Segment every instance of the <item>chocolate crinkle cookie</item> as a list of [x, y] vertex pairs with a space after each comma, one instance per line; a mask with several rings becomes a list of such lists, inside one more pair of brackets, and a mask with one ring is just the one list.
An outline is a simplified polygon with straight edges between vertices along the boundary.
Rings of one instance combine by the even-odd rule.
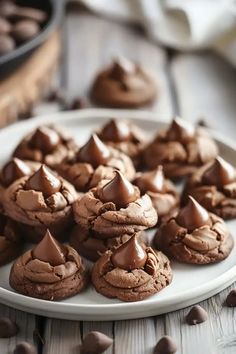
[[147, 195], [140, 196], [140, 192], [138, 187], [132, 185], [120, 172], [116, 171], [113, 179], [108, 182], [103, 182], [97, 187], [84, 194], [84, 196], [73, 205], [75, 221], [87, 230], [93, 230], [101, 235], [105, 238], [119, 236], [125, 234], [130, 234], [141, 231], [153, 226], [157, 223], [157, 215], [155, 210], [152, 205], [151, 198]]
[[158, 215], [158, 224], [165, 222], [177, 213], [179, 208], [179, 195], [176, 188], [172, 182], [164, 177], [163, 170], [163, 166], [158, 166], [155, 170], [147, 172], [139, 173], [136, 176], [136, 177], [132, 183], [138, 186], [142, 194], [148, 194], [152, 201], [152, 203]]
[[104, 125], [98, 133], [99, 138], [108, 145], [113, 147], [121, 151], [130, 157], [134, 163], [135, 167], [142, 167], [142, 152], [146, 144], [146, 138], [142, 131], [136, 125], [131, 122], [125, 120], [119, 119], [111, 119], [108, 123]]
[[55, 168], [59, 164], [66, 158], [72, 157], [77, 149], [77, 146], [73, 138], [66, 134], [63, 129], [58, 126], [52, 125], [44, 125], [46, 126], [41, 126], [23, 138], [13, 153], [13, 156], [25, 160], [29, 160], [44, 163], [51, 168]]
[[195, 200], [191, 196], [186, 206], [182, 209], [180, 211], [176, 217], [171, 219], [160, 227], [157, 231], [154, 239], [154, 243], [157, 248], [165, 253], [169, 256], [181, 262], [197, 264], [207, 264], [221, 261], [229, 255], [233, 247], [233, 239], [224, 221], [219, 217], [214, 214], [208, 212]]
[[32, 175], [20, 178], [8, 187], [4, 193], [3, 203], [6, 214], [14, 220], [18, 222], [19, 226], [30, 241], [38, 242], [42, 237], [48, 227], [55, 235], [58, 238], [64, 237], [68, 228], [73, 224], [72, 209], [72, 204], [77, 198], [77, 193], [72, 185], [62, 178], [53, 174], [45, 165], [41, 165], [41, 167]]
[[18, 258], [12, 266], [9, 281], [12, 288], [23, 295], [48, 300], [60, 300], [74, 295], [78, 293], [84, 288], [86, 281], [85, 269], [82, 263], [81, 258], [75, 250], [69, 246], [60, 244], [53, 238], [48, 230], [41, 242], [33, 249], [28, 251]]
[[153, 78], [153, 74], [148, 73], [144, 68], [138, 65], [125, 58], [121, 57], [115, 60], [111, 65], [100, 72], [95, 79], [91, 92], [91, 96], [94, 101], [100, 105], [109, 107], [128, 108], [143, 106], [153, 101], [157, 92], [156, 82]]
[[123, 153], [118, 150], [106, 145], [100, 140], [96, 134], [93, 134], [84, 146], [79, 149], [74, 158], [70, 159], [66, 159], [60, 165], [57, 170], [62, 176], [75, 186], [76, 189], [81, 192], [85, 192], [92, 188], [97, 186], [99, 182], [105, 179], [110, 180], [114, 175], [114, 170], [118, 170], [126, 176], [130, 180], [134, 178], [135, 170], [131, 159]]
[[140, 301], [158, 292], [162, 289], [169, 285], [172, 279], [172, 273], [168, 259], [162, 252], [155, 252], [151, 247], [142, 247], [137, 241], [135, 235], [128, 240], [128, 241], [118, 248], [113, 251], [107, 251], [95, 264], [92, 271], [92, 282], [96, 290], [96, 291], [109, 298], [117, 298], [123, 301]]
[[216, 214], [224, 219], [231, 219], [236, 217], [236, 168], [220, 157], [217, 157], [214, 161], [196, 171], [187, 181], [185, 189], [183, 193], [183, 203], [186, 202], [187, 195], [191, 195], [202, 205], [208, 210]]
[[154, 140], [148, 145], [144, 151], [144, 161], [147, 167], [151, 169], [155, 168], [159, 165], [162, 165], [166, 176], [170, 178], [177, 178], [186, 176], [194, 172], [200, 167], [213, 160], [217, 156], [218, 150], [215, 143], [204, 129], [199, 127], [195, 127], [189, 123], [179, 118], [175, 118], [167, 129], [157, 134]]

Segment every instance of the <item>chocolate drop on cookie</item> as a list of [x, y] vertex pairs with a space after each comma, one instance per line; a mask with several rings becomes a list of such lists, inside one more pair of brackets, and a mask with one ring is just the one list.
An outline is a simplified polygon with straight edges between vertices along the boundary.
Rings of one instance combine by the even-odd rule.
[[209, 185], [214, 185], [220, 188], [236, 180], [236, 175], [235, 168], [221, 157], [217, 157], [214, 162], [205, 172], [202, 177], [203, 184], [204, 183], [205, 183]]
[[129, 125], [125, 122], [112, 119], [104, 126], [100, 134], [101, 139], [105, 141], [119, 142], [128, 141], [129, 141], [131, 137], [131, 133]]
[[1, 317], [0, 320], [0, 338], [9, 338], [14, 336], [18, 333], [19, 329], [16, 323], [9, 318], [5, 317]]
[[204, 322], [208, 319], [208, 315], [206, 311], [199, 305], [194, 305], [189, 312], [186, 317], [186, 323], [190, 325], [194, 325], [199, 324]]
[[13, 353], [14, 354], [37, 354], [37, 349], [33, 345], [29, 343], [24, 341], [25, 342], [22, 342], [16, 345], [15, 349]]
[[59, 192], [61, 187], [61, 183], [59, 179], [53, 175], [50, 171], [45, 165], [41, 165], [41, 167], [26, 181], [25, 188], [27, 190], [33, 190], [42, 192], [43, 194], [46, 198], [57, 192]]
[[0, 55], [6, 54], [7, 53], [11, 51], [15, 48], [15, 43], [13, 39], [8, 35], [4, 34], [0, 34]]
[[175, 343], [171, 337], [169, 336], [163, 336], [158, 342], [156, 345], [154, 349], [154, 354], [173, 354], [177, 352], [177, 347]]
[[139, 196], [133, 185], [118, 171], [115, 171], [115, 177], [101, 188], [101, 189], [98, 190], [98, 195], [99, 197], [104, 203], [109, 202], [113, 202], [117, 207], [118, 208], [124, 208], [130, 203], [136, 200]]
[[80, 353], [83, 354], [101, 354], [107, 350], [112, 344], [113, 342], [112, 338], [111, 338], [100, 332], [96, 331], [90, 331], [84, 338], [81, 346], [80, 347]]
[[44, 154], [48, 154], [55, 150], [58, 146], [61, 141], [61, 140], [57, 132], [52, 129], [48, 127], [39, 127], [35, 132], [31, 138], [29, 143], [31, 147], [41, 150]]
[[77, 161], [80, 162], [90, 163], [94, 168], [99, 167], [97, 166], [102, 165], [106, 164], [110, 157], [110, 152], [109, 150], [104, 143], [100, 140], [96, 134], [93, 134], [85, 145], [80, 148], [77, 154]]
[[12, 33], [13, 38], [19, 43], [21, 43], [29, 40], [39, 33], [40, 29], [40, 28], [37, 22], [30, 20], [21, 20], [16, 23], [12, 29], [11, 33]]
[[188, 142], [194, 137], [195, 133], [195, 129], [193, 125], [186, 121], [185, 121], [178, 117], [174, 118], [167, 132], [167, 136], [169, 140], [177, 141]]
[[211, 222], [207, 210], [200, 205], [193, 197], [189, 196], [188, 202], [186, 206], [185, 207], [181, 209], [176, 218], [176, 222], [181, 226], [186, 228], [190, 231], [192, 231], [205, 225], [209, 225]]
[[113, 64], [109, 75], [110, 78], [121, 82], [125, 75], [127, 75], [134, 74], [136, 69], [136, 68], [133, 62], [132, 62], [126, 58], [122, 57], [120, 57], [116, 59]]
[[29, 175], [31, 172], [31, 170], [27, 164], [23, 161], [17, 158], [14, 158], [4, 166], [2, 170], [2, 181], [5, 186], [8, 186], [15, 181], [21, 177]]
[[163, 168], [162, 166], [158, 166], [155, 170], [149, 172], [145, 172], [139, 177], [135, 179], [134, 184], [138, 186], [142, 193], [150, 192], [159, 193], [163, 192], [164, 184], [164, 179]]
[[111, 257], [111, 261], [114, 266], [125, 270], [130, 270], [143, 268], [145, 264], [147, 259], [147, 254], [137, 240], [135, 235], [133, 235], [130, 239], [118, 248], [115, 249]]
[[32, 257], [41, 261], [50, 263], [50, 265], [55, 266], [62, 265], [60, 264], [65, 264], [66, 260], [63, 248], [63, 245], [60, 245], [52, 236], [49, 230], [48, 229], [44, 237], [41, 241], [32, 251]]
[[236, 307], [236, 289], [232, 289], [234, 290], [231, 290], [229, 294], [227, 296], [226, 301], [226, 305], [229, 307]]

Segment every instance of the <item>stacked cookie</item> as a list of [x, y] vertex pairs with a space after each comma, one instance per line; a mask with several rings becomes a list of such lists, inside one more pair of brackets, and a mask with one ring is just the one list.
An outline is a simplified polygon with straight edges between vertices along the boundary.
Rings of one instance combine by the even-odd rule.
[[[3, 167], [0, 174], [0, 265], [9, 262], [21, 254], [23, 244], [28, 241], [38, 243], [34, 248], [21, 255], [12, 266], [9, 284], [17, 291], [25, 295], [50, 300], [56, 300], [71, 296], [83, 290], [89, 279], [81, 256], [93, 262], [91, 281], [97, 292], [105, 296], [126, 301], [138, 301], [158, 292], [171, 283], [172, 275], [169, 257], [181, 262], [197, 264], [207, 264], [221, 261], [228, 256], [233, 246], [233, 239], [223, 219], [236, 217], [236, 169], [218, 156], [217, 146], [205, 131], [176, 118], [165, 131], [159, 132], [151, 143], [132, 122], [112, 119], [90, 136], [85, 144], [79, 147], [72, 137], [68, 136], [57, 127], [51, 125], [39, 127], [22, 139], [14, 151], [13, 156]], [[188, 179], [181, 197], [173, 181], [184, 177]], [[153, 242], [148, 235], [147, 230], [157, 227]], [[59, 242], [69, 240], [70, 246]]]

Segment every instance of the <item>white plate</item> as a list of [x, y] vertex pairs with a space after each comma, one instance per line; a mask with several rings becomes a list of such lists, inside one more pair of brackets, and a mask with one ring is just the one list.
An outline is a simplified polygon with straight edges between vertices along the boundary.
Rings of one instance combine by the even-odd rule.
[[[45, 316], [65, 319], [94, 320], [117, 320], [144, 317], [156, 315], [179, 309], [201, 301], [217, 293], [232, 283], [236, 280], [236, 245], [230, 255], [225, 261], [215, 265], [199, 266], [188, 265], [177, 263], [172, 263], [174, 277], [172, 284], [157, 294], [145, 300], [139, 302], [127, 303], [109, 299], [98, 294], [91, 286], [84, 292], [61, 302], [53, 302], [30, 298], [16, 293], [9, 287], [8, 280], [10, 265], [5, 266], [0, 268], [0, 302], [21, 310]], [[1, 165], [10, 155], [13, 148], [24, 135], [38, 125], [55, 121], [66, 127], [68, 131], [74, 134], [79, 144], [84, 143], [92, 131], [105, 122], [108, 118], [117, 117], [135, 118], [135, 123], [141, 127], [144, 131], [151, 135], [167, 124], [163, 120], [157, 120], [156, 114], [142, 111], [133, 111], [94, 109], [68, 112], [41, 117], [15, 124], [0, 131], [0, 140], [1, 144], [0, 159]], [[233, 143], [214, 134], [219, 144], [222, 155], [232, 163], [236, 160], [236, 148]], [[236, 221], [232, 221], [227, 224], [234, 236], [236, 231]]]

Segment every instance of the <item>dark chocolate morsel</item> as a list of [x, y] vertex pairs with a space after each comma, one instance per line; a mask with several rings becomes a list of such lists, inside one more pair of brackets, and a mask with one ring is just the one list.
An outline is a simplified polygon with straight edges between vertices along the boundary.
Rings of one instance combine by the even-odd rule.
[[112, 344], [113, 343], [113, 339], [100, 332], [96, 331], [91, 331], [85, 336], [81, 346], [80, 347], [80, 353], [83, 354], [101, 354], [107, 350]]
[[1, 317], [0, 320], [0, 338], [9, 338], [14, 336], [18, 333], [19, 329], [16, 323], [9, 318], [5, 317]]
[[140, 244], [138, 243], [137, 239], [134, 234], [127, 242], [126, 242], [118, 248], [114, 250], [114, 251], [111, 257], [111, 261], [114, 266], [115, 267], [127, 270], [130, 270], [143, 268], [146, 262], [147, 258], [147, 254]]
[[231, 290], [229, 294], [227, 296], [226, 301], [226, 305], [229, 307], [236, 307], [236, 289], [232, 289], [234, 290]]
[[190, 123], [178, 117], [174, 118], [167, 132], [167, 135], [169, 140], [180, 141], [184, 142], [184, 143], [189, 141], [194, 137], [195, 133], [195, 127]]
[[126, 58], [122, 57], [118, 57], [120, 58], [115, 59], [111, 69], [109, 77], [112, 79], [119, 81], [122, 81], [125, 75], [134, 74], [136, 69], [136, 68], [133, 62], [132, 62]]
[[77, 98], [74, 98], [68, 108], [69, 109], [73, 110], [82, 109], [86, 107], [86, 103], [85, 99], [84, 99], [80, 97], [75, 97]]
[[21, 20], [23, 21], [18, 21], [13, 27], [11, 33], [16, 42], [21, 43], [29, 40], [39, 33], [40, 29], [40, 28], [37, 22], [30, 20]]
[[100, 140], [96, 134], [93, 134], [85, 145], [80, 148], [77, 154], [77, 161], [80, 162], [89, 163], [95, 168], [99, 166], [100, 165], [104, 165], [109, 160], [110, 156], [110, 152], [109, 150], [104, 143]]
[[126, 121], [112, 119], [104, 126], [100, 134], [101, 139], [105, 141], [119, 142], [128, 141], [129, 141], [131, 137], [131, 133], [129, 125], [125, 122]]
[[169, 336], [163, 336], [158, 342], [155, 347], [154, 352], [154, 354], [173, 354], [177, 352], [177, 347], [175, 343], [171, 337]]
[[11, 51], [15, 48], [15, 43], [13, 39], [8, 35], [2, 34], [0, 34], [0, 55], [6, 54], [7, 53]]
[[222, 158], [218, 156], [215, 160], [213, 164], [205, 171], [202, 177], [203, 184], [204, 183], [210, 185], [214, 185], [220, 188], [227, 184], [228, 184], [235, 181], [236, 179], [236, 174], [234, 166], [233, 166], [226, 161]]
[[136, 200], [139, 196], [133, 185], [118, 171], [115, 171], [115, 177], [101, 188], [102, 189], [98, 189], [98, 196], [104, 203], [109, 202], [113, 202], [118, 208], [122, 208], [127, 206], [130, 203]]
[[48, 229], [44, 237], [41, 241], [32, 251], [32, 257], [35, 259], [41, 260], [41, 261], [50, 263], [50, 265], [55, 266], [56, 266], [67, 263], [66, 262], [65, 252], [62, 244], [61, 246], [52, 236], [49, 231]]
[[61, 187], [61, 183], [59, 179], [51, 173], [49, 169], [44, 165], [41, 165], [41, 166], [38, 171], [36, 171], [33, 175], [29, 177], [25, 184], [25, 189], [28, 190], [33, 190], [42, 192], [43, 194], [46, 198], [57, 192], [59, 192]]
[[13, 353], [14, 354], [37, 354], [37, 349], [31, 344], [27, 342], [23, 341], [24, 342], [21, 342], [17, 344]]
[[190, 231], [194, 231], [192, 230], [202, 227], [200, 226], [209, 225], [211, 222], [207, 210], [200, 205], [193, 197], [189, 196], [189, 199], [187, 205], [183, 208], [181, 209], [176, 218], [176, 222], [181, 226], [186, 228]]
[[41, 150], [44, 154], [48, 154], [55, 150], [58, 146], [61, 140], [57, 132], [50, 128], [45, 126], [44, 126], [37, 128], [37, 129], [31, 138], [29, 143], [31, 147]]
[[2, 183], [6, 186], [8, 186], [15, 181], [21, 177], [29, 175], [31, 172], [31, 170], [27, 164], [23, 161], [17, 158], [14, 158], [6, 164], [5, 165], [2, 170]]
[[189, 312], [186, 317], [186, 323], [190, 325], [194, 325], [199, 324], [204, 322], [208, 319], [208, 315], [206, 311], [199, 305], [194, 305]]
[[145, 172], [134, 180], [133, 184], [137, 185], [142, 193], [145, 193], [149, 191], [155, 193], [159, 193], [163, 192], [164, 184], [164, 180], [163, 167], [158, 165], [157, 169], [153, 170], [154, 171]]

